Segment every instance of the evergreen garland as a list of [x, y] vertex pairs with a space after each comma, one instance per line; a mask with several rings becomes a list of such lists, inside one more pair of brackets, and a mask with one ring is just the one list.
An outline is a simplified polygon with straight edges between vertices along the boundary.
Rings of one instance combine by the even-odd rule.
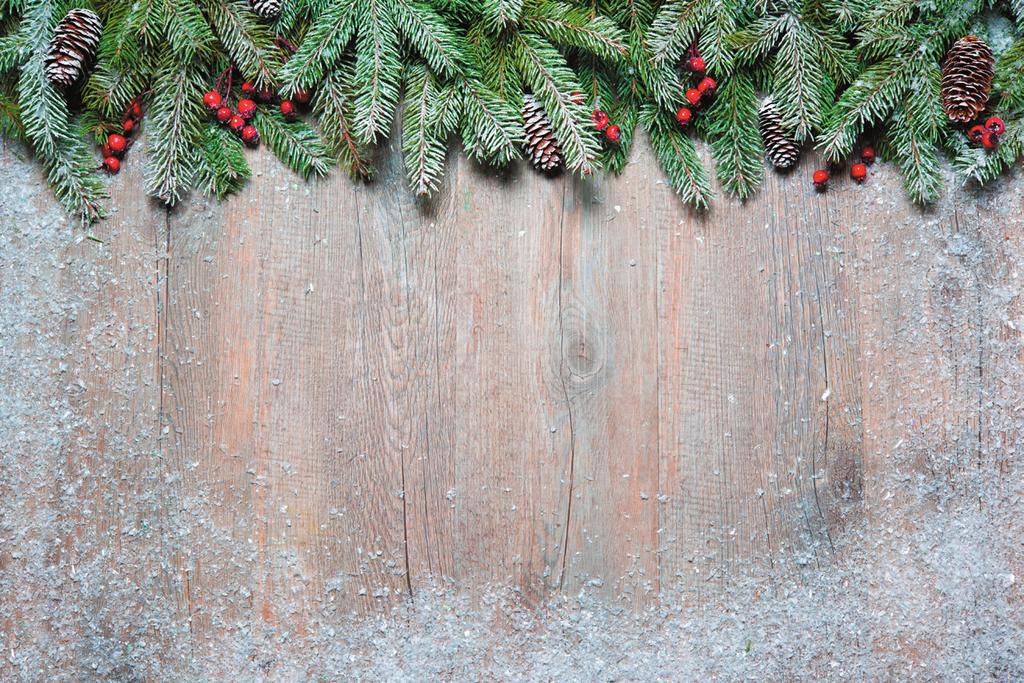
[[[261, 141], [302, 177], [325, 175], [335, 163], [359, 178], [373, 174], [373, 150], [397, 128], [409, 183], [417, 195], [430, 195], [442, 185], [450, 143], [457, 140], [468, 157], [502, 167], [524, 156], [523, 102], [530, 95], [544, 109], [568, 172], [623, 171], [633, 142], [643, 130], [671, 184], [685, 202], [699, 208], [709, 207], [713, 192], [699, 143], [706, 143], [722, 190], [741, 199], [754, 194], [763, 179], [765, 150], [757, 127], [760, 102], [770, 96], [783, 129], [798, 143], [816, 147], [828, 163], [840, 164], [868, 140], [901, 169], [909, 197], [924, 204], [941, 194], [943, 157], [966, 179], [987, 183], [1024, 156], [1024, 3], [987, 0], [773, 0], [288, 0], [256, 3], [239, 0], [0, 0], [0, 135], [30, 145], [62, 204], [85, 222], [101, 217], [106, 191], [90, 141], [110, 134], [133, 102], [145, 102], [146, 192], [172, 205], [194, 189], [220, 197], [242, 188], [251, 175], [240, 140], [211, 121], [202, 94], [216, 86], [233, 102], [243, 81], [285, 99], [310, 92], [309, 115], [294, 121], [263, 105], [253, 121]], [[943, 113], [942, 62], [953, 44], [969, 35], [979, 36], [995, 53], [995, 76], [983, 118], [998, 114], [1006, 125], [985, 147]], [[46, 54], [58, 21], [76, 7], [96, 12], [103, 27], [95, 63], [73, 87], [56, 89], [46, 77]], [[697, 53], [717, 87], [685, 120], [675, 118], [695, 81], [686, 64]], [[617, 126], [613, 143], [591, 117], [599, 109]]]

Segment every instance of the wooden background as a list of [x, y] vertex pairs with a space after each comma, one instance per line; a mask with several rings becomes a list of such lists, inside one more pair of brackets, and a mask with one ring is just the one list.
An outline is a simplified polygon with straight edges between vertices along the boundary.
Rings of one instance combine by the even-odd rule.
[[[146, 487], [146, 469], [157, 466], [174, 499], [155, 506], [180, 542], [166, 555], [173, 568], [166, 586], [199, 642], [227, 619], [300, 623], [325, 599], [362, 612], [435, 584], [519, 586], [530, 600], [588, 589], [629, 607], [647, 606], [669, 591], [700, 604], [734, 577], [761, 570], [798, 576], [832, 563], [851, 524], [867, 525], [881, 491], [870, 484], [895, 444], [931, 413], [984, 441], [978, 392], [983, 363], [974, 334], [985, 323], [947, 303], [980, 297], [985, 279], [921, 283], [902, 265], [911, 251], [933, 259], [944, 247], [922, 242], [913, 227], [927, 220], [950, 239], [966, 227], [1002, 257], [1000, 219], [953, 200], [926, 214], [905, 204], [894, 170], [878, 166], [864, 189], [840, 180], [832, 191], [816, 195], [807, 180], [812, 160], [789, 178], [769, 173], [764, 190], [746, 204], [720, 199], [706, 216], [692, 213], [673, 196], [644, 146], [621, 178], [584, 183], [567, 176], [549, 179], [520, 167], [500, 177], [457, 157], [440, 196], [423, 206], [405, 188], [397, 153], [386, 154], [379, 181], [364, 186], [338, 174], [304, 185], [263, 151], [252, 156], [256, 176], [247, 191], [221, 204], [196, 198], [170, 213], [143, 197], [139, 164], [130, 163], [113, 184], [117, 214], [93, 228], [97, 238], [68, 247], [70, 258], [103, 260], [115, 279], [86, 301], [65, 333], [70, 344], [91, 350], [72, 359], [72, 372], [90, 379], [78, 408], [103, 427], [97, 441], [66, 454], [69, 469], [85, 468], [97, 449], [126, 447], [145, 454], [114, 474], [119, 496], [96, 496], [94, 523], [133, 516], [123, 506]], [[928, 397], [919, 395], [923, 359], [939, 360], [957, 371], [928, 378]], [[94, 344], [92, 319], [112, 319], [109, 345]], [[194, 524], [175, 528], [177, 507], [187, 504]]]

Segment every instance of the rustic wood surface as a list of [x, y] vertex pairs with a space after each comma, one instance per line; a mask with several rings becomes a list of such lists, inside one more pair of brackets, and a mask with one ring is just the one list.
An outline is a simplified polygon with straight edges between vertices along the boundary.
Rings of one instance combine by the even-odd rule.
[[[520, 167], [500, 176], [453, 156], [447, 185], [428, 205], [405, 190], [398, 154], [386, 153], [378, 181], [364, 186], [339, 174], [304, 185], [264, 152], [252, 155], [255, 177], [247, 191], [220, 204], [197, 198], [170, 212], [143, 198], [140, 172], [129, 169], [113, 184], [118, 212], [94, 229], [104, 245], [85, 240], [67, 248], [69, 260], [100, 259], [120, 277], [83, 301], [64, 334], [86, 353], [71, 359], [71, 373], [89, 384], [77, 408], [112, 427], [77, 443], [65, 454], [68, 480], [89, 463], [93, 450], [133, 448], [152, 453], [130, 470], [106, 473], [117, 492], [97, 497], [88, 522], [101, 527], [154, 480], [167, 483], [203, 512], [179, 537], [203, 539], [169, 549], [154, 586], [173, 603], [196, 656], [211, 655], [224, 624], [274, 624], [303, 632], [306, 614], [335, 601], [341, 610], [372, 611], [436, 584], [518, 586], [530, 600], [588, 590], [628, 607], [648, 606], [670, 591], [700, 606], [734, 578], [754, 571], [799, 578], [834, 562], [845, 528], [896, 502], [871, 484], [894, 444], [924, 420], [946, 420], [953, 449], [974, 449], [977, 467], [999, 467], [1000, 444], [986, 442], [981, 396], [986, 358], [977, 337], [986, 322], [949, 303], [981, 298], [984, 288], [1008, 283], [1009, 271], [981, 274], [969, 264], [936, 282], [903, 281], [899, 265], [909, 249], [936, 258], [910, 227], [937, 220], [952, 237], [967, 227], [999, 260], [1000, 219], [955, 203], [951, 215], [922, 212], [897, 199], [882, 212], [851, 186], [823, 194], [811, 192], [804, 173], [768, 176], [764, 190], [747, 203], [720, 200], [706, 216], [685, 209], [653, 169], [650, 151], [642, 147], [621, 178], [582, 182], [567, 176], [549, 179]], [[877, 166], [874, 181], [899, 193], [895, 171]], [[948, 359], [957, 372], [926, 377], [936, 357]], [[98, 346], [91, 315], [114, 321]], [[55, 552], [93, 554], [69, 537]], [[112, 528], [110, 543], [131, 543], [131, 538]], [[149, 501], [158, 519], [174, 512]]]

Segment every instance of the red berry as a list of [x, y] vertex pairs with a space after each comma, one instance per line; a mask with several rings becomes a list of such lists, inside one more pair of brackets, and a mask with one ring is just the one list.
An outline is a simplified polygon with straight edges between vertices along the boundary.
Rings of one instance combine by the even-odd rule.
[[109, 156], [104, 159], [103, 164], [103, 168], [110, 174], [117, 174], [120, 169], [120, 160], [113, 156]]
[[113, 152], [108, 144], [105, 143], [101, 145], [100, 150], [101, 154], [104, 158], [112, 156]]
[[219, 122], [223, 124], [227, 124], [233, 115], [232, 110], [226, 106], [221, 106], [216, 112], [216, 117]]
[[693, 114], [690, 108], [684, 106], [679, 108], [676, 114], [676, 118], [679, 124], [684, 127], [688, 126], [692, 119]]
[[699, 93], [703, 94], [708, 93], [712, 93], [716, 90], [717, 84], [715, 80], [709, 77], [705, 77], [700, 81], [698, 85], [698, 89]]
[[592, 119], [597, 130], [602, 131], [608, 127], [609, 123], [609, 117], [607, 113], [601, 110], [593, 110]]
[[274, 98], [274, 93], [269, 89], [261, 89], [257, 94], [257, 98], [260, 102], [265, 103], [271, 102]]
[[858, 182], [862, 182], [867, 176], [867, 168], [865, 164], [861, 163], [856, 163], [851, 166], [850, 175], [852, 179]]
[[986, 131], [982, 136], [981, 141], [983, 148], [990, 150], [995, 149], [998, 145], [998, 134], [992, 131]]
[[243, 141], [247, 144], [254, 147], [259, 144], [259, 135], [257, 129], [251, 125], [246, 125], [241, 131], [240, 135]]
[[245, 95], [251, 97], [256, 94], [256, 89], [253, 83], [246, 81], [241, 84], [241, 92]]
[[983, 134], [987, 131], [983, 126], [979, 125], [974, 125], [968, 132], [968, 136], [971, 141], [976, 142], [981, 142]]
[[136, 99], [131, 102], [129, 112], [130, 116], [136, 119], [140, 119], [143, 113], [141, 103]]
[[237, 114], [233, 114], [230, 118], [228, 122], [228, 126], [234, 131], [240, 133], [244, 129], [246, 125], [245, 121], [243, 117]]
[[1002, 135], [1005, 131], [1005, 125], [1002, 119], [996, 115], [988, 119], [985, 123], [985, 128], [997, 135]]
[[135, 120], [131, 118], [127, 118], [122, 121], [122, 127], [125, 134], [130, 134], [133, 130], [136, 124]]
[[876, 158], [876, 154], [873, 147], [867, 146], [862, 149], [861, 156], [862, 161], [866, 164], [870, 164], [874, 162]]
[[692, 57], [688, 61], [688, 67], [692, 72], [701, 73], [705, 71], [706, 66], [705, 61], [701, 56], [697, 55]]
[[215, 91], [207, 91], [203, 97], [203, 101], [206, 107], [212, 111], [215, 111], [221, 105], [222, 101], [221, 95]]
[[280, 103], [280, 111], [286, 118], [290, 118], [294, 116], [296, 112], [296, 108], [294, 103], [290, 100], [286, 99]]
[[310, 91], [303, 89], [296, 91], [293, 97], [294, 101], [302, 105], [307, 105], [311, 99], [311, 95]]
[[107, 144], [114, 155], [118, 156], [124, 152], [127, 147], [127, 141], [124, 136], [115, 133], [110, 135], [107, 140]]
[[248, 120], [252, 118], [256, 111], [256, 103], [250, 99], [242, 99], [238, 101], [236, 108], [238, 112], [244, 119]]
[[614, 143], [620, 142], [621, 136], [621, 131], [619, 126], [613, 124], [607, 127], [605, 131], [605, 135], [608, 140]]
[[690, 104], [695, 106], [700, 103], [702, 93], [699, 90], [691, 88], [686, 91], [685, 95]]
[[820, 190], [825, 188], [830, 178], [828, 171], [823, 169], [819, 169], [814, 172], [813, 177], [813, 183], [816, 188]]

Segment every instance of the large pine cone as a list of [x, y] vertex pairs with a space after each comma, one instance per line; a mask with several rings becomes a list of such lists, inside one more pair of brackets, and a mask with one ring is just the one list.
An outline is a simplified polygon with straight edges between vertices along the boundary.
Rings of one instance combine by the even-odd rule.
[[85, 9], [72, 9], [58, 24], [52, 37], [46, 59], [46, 75], [50, 83], [56, 87], [67, 87], [72, 85], [82, 74], [87, 64], [95, 55], [100, 39], [102, 26], [100, 18], [92, 11]]
[[966, 123], [974, 120], [985, 107], [988, 100], [994, 73], [994, 58], [991, 49], [980, 39], [973, 35], [969, 35], [955, 42], [947, 54], [942, 70], [941, 91], [944, 110], [950, 120], [955, 122]]
[[257, 15], [264, 19], [273, 19], [279, 16], [282, 8], [282, 0], [251, 0], [251, 4], [254, 11]]
[[555, 136], [552, 124], [540, 103], [530, 94], [525, 94], [523, 112], [526, 150], [533, 165], [541, 171], [550, 171], [561, 166], [562, 162], [561, 148]]
[[793, 138], [786, 132], [782, 124], [782, 118], [772, 100], [768, 98], [763, 103], [758, 114], [758, 126], [764, 145], [767, 157], [776, 169], [785, 170], [792, 168], [798, 161], [800, 153], [800, 148]]

